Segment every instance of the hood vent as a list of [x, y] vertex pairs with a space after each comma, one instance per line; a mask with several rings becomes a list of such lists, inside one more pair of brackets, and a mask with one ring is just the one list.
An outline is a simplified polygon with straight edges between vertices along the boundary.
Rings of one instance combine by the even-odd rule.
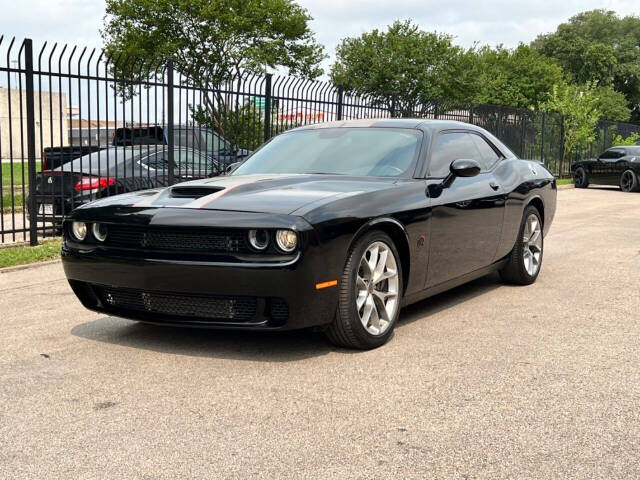
[[170, 198], [184, 198], [197, 199], [224, 190], [224, 187], [204, 186], [183, 186], [179, 187], [174, 187], [170, 189]]

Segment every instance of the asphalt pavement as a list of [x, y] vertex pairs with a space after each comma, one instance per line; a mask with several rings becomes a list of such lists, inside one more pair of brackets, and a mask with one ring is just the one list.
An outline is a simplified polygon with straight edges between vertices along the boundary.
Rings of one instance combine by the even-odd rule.
[[557, 217], [546, 240], [542, 271], [537, 283], [528, 287], [504, 286], [495, 274], [404, 309], [392, 342], [374, 351], [362, 352], [334, 348], [321, 335], [302, 332], [278, 334], [234, 333], [148, 326], [86, 311], [73, 296], [58, 262], [0, 274], [0, 479], [15, 479], [334, 478], [640, 478], [640, 194], [624, 194], [616, 189], [560, 190]]

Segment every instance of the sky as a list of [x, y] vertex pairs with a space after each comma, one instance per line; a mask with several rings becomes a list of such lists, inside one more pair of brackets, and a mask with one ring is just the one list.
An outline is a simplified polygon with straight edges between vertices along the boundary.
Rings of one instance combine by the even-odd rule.
[[[554, 31], [557, 25], [580, 11], [601, 8], [613, 10], [622, 15], [640, 14], [640, 2], [636, 0], [562, 0], [488, 0], [484, 1], [470, 0], [298, 0], [309, 12], [314, 19], [311, 25], [319, 42], [326, 46], [328, 55], [333, 56], [336, 46], [342, 38], [359, 35], [374, 28], [384, 28], [397, 19], [413, 19], [423, 30], [444, 32], [453, 35], [457, 44], [468, 47], [475, 43], [515, 47], [521, 42], [528, 43], [539, 34]], [[104, 14], [104, 0], [0, 0], [0, 35], [33, 38], [36, 48], [44, 41], [76, 44], [82, 46], [99, 47], [101, 43], [99, 32]], [[330, 58], [324, 66], [331, 64]]]

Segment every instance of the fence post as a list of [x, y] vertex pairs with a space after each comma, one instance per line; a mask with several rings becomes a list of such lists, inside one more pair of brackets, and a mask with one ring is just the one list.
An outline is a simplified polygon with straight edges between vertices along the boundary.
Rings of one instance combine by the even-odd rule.
[[543, 110], [542, 114], [541, 125], [541, 145], [540, 158], [543, 163], [545, 163], [544, 160], [544, 146], [545, 126], [545, 113]]
[[29, 187], [28, 185], [29, 197], [28, 203], [29, 209], [29, 223], [30, 245], [34, 246], [38, 244], [37, 231], [37, 224], [36, 181], [35, 136], [34, 86], [33, 55], [33, 43], [31, 39], [25, 39], [24, 43], [25, 49], [25, 67], [26, 89], [26, 122], [28, 166]]
[[439, 104], [437, 98], [434, 102], [434, 119], [438, 119], [439, 113]]
[[565, 149], [564, 120], [564, 115], [560, 115], [560, 162], [558, 170], [558, 175], [560, 178], [563, 174], [563, 162], [565, 153]]
[[392, 118], [396, 117], [397, 101], [397, 93], [393, 93], [392, 95], [390, 109], [390, 114], [391, 118]]
[[522, 113], [521, 128], [521, 137], [520, 154], [521, 158], [525, 158], [525, 154], [526, 132], [526, 114]]
[[271, 137], [271, 126], [272, 88], [272, 74], [267, 72], [265, 80], [265, 98], [264, 117], [265, 115], [264, 124], [264, 142], [268, 141]]
[[470, 104], [469, 113], [469, 118], [468, 123], [473, 124], [474, 114], [474, 112], [473, 103]]
[[342, 85], [338, 85], [337, 90], [338, 95], [337, 106], [337, 120], [342, 120], [343, 114], [343, 100], [344, 90]]
[[174, 146], [175, 142], [174, 133], [174, 65], [173, 60], [168, 60], [167, 65], [167, 133], [168, 163], [168, 184], [173, 186], [175, 179], [175, 174], [174, 170], [175, 164]]

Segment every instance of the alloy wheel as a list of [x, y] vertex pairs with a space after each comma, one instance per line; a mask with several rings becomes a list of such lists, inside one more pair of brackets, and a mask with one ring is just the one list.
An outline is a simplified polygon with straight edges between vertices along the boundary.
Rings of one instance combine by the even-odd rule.
[[398, 297], [399, 283], [397, 263], [394, 253], [388, 245], [377, 240], [367, 248], [361, 258], [356, 279], [356, 307], [362, 324], [369, 334], [381, 335], [389, 328], [398, 308]]
[[523, 258], [525, 270], [527, 271], [528, 275], [532, 277], [536, 275], [540, 267], [542, 252], [542, 232], [539, 218], [533, 213], [527, 217], [523, 234]]
[[579, 186], [583, 185], [584, 181], [584, 178], [585, 174], [583, 170], [579, 169], [575, 171], [574, 178], [574, 184], [575, 186]]

